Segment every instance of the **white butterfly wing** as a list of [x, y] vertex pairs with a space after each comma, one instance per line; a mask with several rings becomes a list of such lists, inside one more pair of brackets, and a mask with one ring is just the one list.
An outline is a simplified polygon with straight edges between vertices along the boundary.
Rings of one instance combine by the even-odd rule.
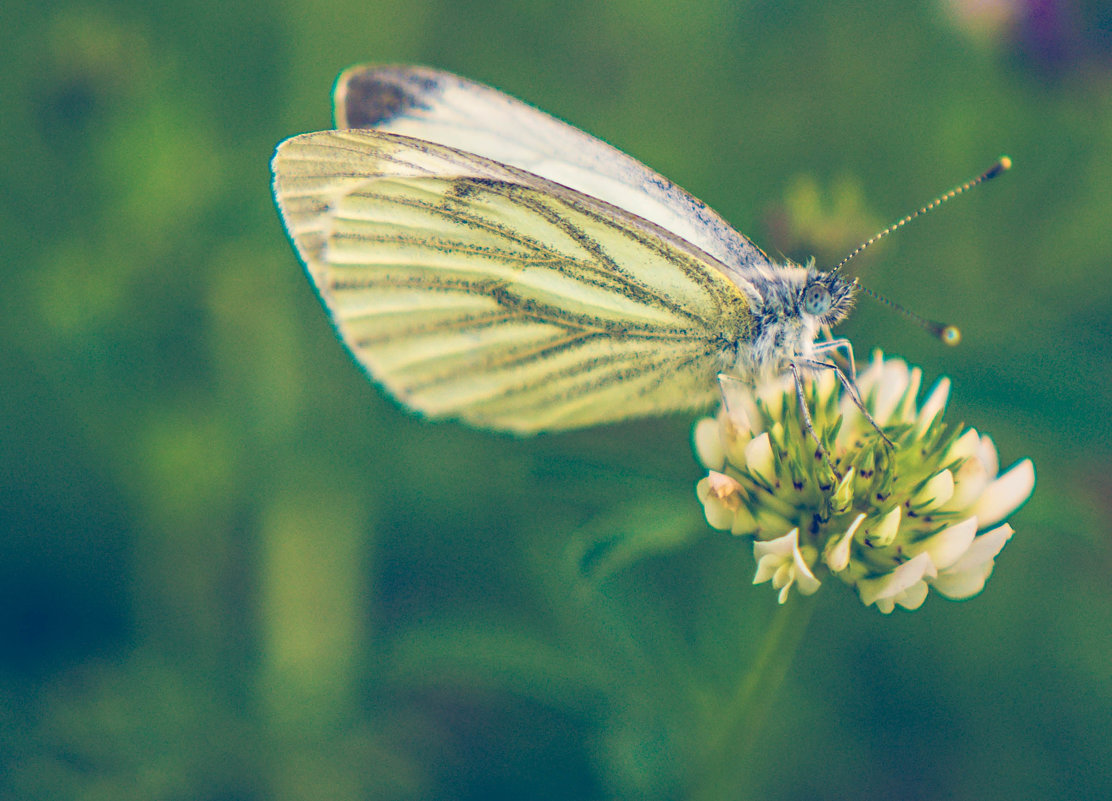
[[337, 128], [374, 128], [441, 144], [522, 169], [622, 208], [677, 234], [723, 263], [732, 274], [744, 275], [746, 270], [767, 268], [770, 262], [760, 250], [703, 203], [622, 151], [521, 101], [489, 87], [443, 71], [411, 66], [356, 66], [342, 73], [335, 88], [335, 114]]
[[479, 426], [527, 433], [576, 427], [707, 404], [715, 395], [717, 374], [735, 361], [738, 343], [749, 335], [753, 322], [749, 299], [713, 259], [669, 232], [606, 203], [509, 166], [421, 140], [367, 129], [304, 134], [281, 143], [272, 162], [275, 195], [289, 233], [346, 345], [366, 370], [406, 405], [429, 415], [456, 417]]

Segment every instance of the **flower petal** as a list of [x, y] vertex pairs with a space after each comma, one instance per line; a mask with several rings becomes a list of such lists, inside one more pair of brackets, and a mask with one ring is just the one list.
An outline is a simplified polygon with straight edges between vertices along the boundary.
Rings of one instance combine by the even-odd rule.
[[917, 609], [923, 604], [927, 597], [929, 588], [925, 581], [920, 580], [892, 599], [896, 603], [908, 610], [913, 611]]
[[707, 476], [700, 480], [695, 488], [697, 496], [704, 506], [704, 513], [709, 524], [714, 528], [721, 530], [731, 529], [734, 522], [735, 512], [741, 505], [741, 485], [726, 475], [712, 471]]
[[934, 578], [937, 573], [936, 569], [927, 553], [921, 553], [888, 573], [876, 577], [859, 580], [857, 586], [863, 603], [869, 605], [881, 599], [892, 599], [925, 577]]
[[719, 377], [719, 383], [726, 415], [730, 423], [734, 425], [739, 431], [750, 431], [754, 428], [750, 418], [746, 411], [746, 407], [750, 406], [753, 389], [748, 383], [730, 375], [722, 374]]
[[756, 533], [758, 529], [757, 523], [753, 516], [746, 506], [740, 505], [734, 512], [733, 522], [730, 528], [731, 533], [737, 535], [752, 535]]
[[894, 599], [886, 598], [876, 600], [876, 607], [881, 613], [886, 615], [894, 611], [895, 605]]
[[860, 513], [849, 526], [844, 534], [836, 540], [831, 541], [828, 545], [823, 556], [823, 560], [833, 573], [837, 573], [846, 569], [849, 565], [852, 541], [855, 533], [866, 517], [866, 513]]
[[944, 461], [948, 462], [956, 459], [966, 460], [971, 458], [978, 454], [981, 444], [981, 440], [980, 436], [975, 429], [970, 428], [948, 448]]
[[883, 363], [882, 372], [875, 391], [875, 398], [870, 410], [877, 423], [883, 426], [887, 423], [895, 411], [908, 386], [910, 373], [906, 363], [901, 360], [889, 360]]
[[712, 528], [720, 530], [728, 530], [732, 529], [735, 514], [734, 510], [729, 509], [717, 498], [712, 495], [703, 501], [704, 513], [708, 523]]
[[990, 562], [984, 565], [965, 571], [941, 575], [931, 582], [931, 586], [940, 594], [952, 600], [962, 600], [973, 596], [982, 591], [994, 567], [994, 563]]
[[940, 508], [947, 511], [959, 511], [966, 510], [976, 504], [990, 481], [990, 476], [984, 463], [977, 456], [965, 460], [954, 474], [954, 493], [950, 500]]
[[693, 431], [693, 445], [698, 459], [705, 468], [712, 470], [721, 470], [725, 462], [725, 450], [722, 440], [720, 422], [714, 418], [704, 418], [697, 423]]
[[904, 392], [895, 412], [896, 422], [912, 422], [916, 420], [916, 397], [920, 388], [922, 376], [921, 368], [916, 367], [911, 369], [907, 388]]
[[899, 529], [902, 516], [902, 506], [895, 506], [892, 510], [885, 514], [878, 523], [872, 526], [865, 539], [866, 543], [872, 547], [886, 547], [894, 541]]
[[821, 583], [815, 576], [806, 562], [798, 546], [793, 549], [794, 575], [797, 588], [802, 595], [810, 595], [817, 591]]
[[757, 560], [758, 564], [753, 583], [758, 584], [771, 579], [773, 587], [780, 590], [778, 599], [782, 605], [787, 599], [790, 588], [795, 585], [801, 594], [808, 595], [813, 594], [821, 584], [809, 568], [798, 545], [798, 528], [794, 528], [787, 534], [774, 540], [766, 541], [758, 541], [754, 543], [754, 556]]
[[798, 539], [798, 528], [794, 528], [783, 536], [774, 539], [754, 542], [754, 557], [758, 560], [767, 555], [785, 556], [791, 553], [793, 549], [797, 547]]
[[745, 446], [746, 465], [751, 473], [770, 486], [774, 485], [776, 479], [774, 457], [770, 439], [768, 432], [764, 432]]
[[910, 545], [905, 548], [906, 553], [913, 555], [928, 553], [936, 569], [943, 570], [957, 563], [966, 553], [974, 541], [978, 527], [977, 517], [971, 517], [963, 521], [948, 527], [924, 540]]
[[998, 473], [999, 469], [998, 455], [991, 437], [986, 434], [980, 437], [979, 456], [986, 467], [990, 475], [994, 476]]
[[1004, 524], [976, 538], [973, 543], [962, 558], [932, 581], [932, 586], [942, 595], [955, 600], [967, 598], [980, 592], [994, 567], [994, 560], [1014, 533], [1010, 525]]
[[706, 478], [708, 491], [730, 508], [735, 508], [740, 505], [744, 495], [744, 487], [736, 480], [726, 474], [711, 470]]
[[1024, 459], [1014, 465], [1002, 476], [989, 485], [971, 512], [977, 516], [983, 526], [993, 525], [1009, 515], [1027, 500], [1034, 488], [1035, 476], [1032, 462], [1028, 459]]
[[950, 470], [942, 470], [936, 474], [910, 499], [910, 507], [918, 513], [926, 512], [937, 508], [947, 503], [954, 493], [954, 477]]
[[868, 367], [863, 371], [858, 373], [856, 382], [859, 390], [863, 396], [868, 394], [876, 383], [881, 379], [884, 370], [885, 362], [882, 352], [876, 348], [872, 353]]
[[937, 382], [919, 410], [915, 430], [917, 436], [921, 436], [929, 427], [934, 420], [945, 408], [950, 393], [950, 382], [948, 378], [942, 377]]
[[792, 551], [798, 547], [798, 528], [794, 528], [786, 534], [776, 539], [764, 541], [760, 540], [755, 541], [753, 546], [754, 558], [758, 564], [757, 571], [752, 583], [759, 584], [772, 578], [781, 564], [792, 560]]

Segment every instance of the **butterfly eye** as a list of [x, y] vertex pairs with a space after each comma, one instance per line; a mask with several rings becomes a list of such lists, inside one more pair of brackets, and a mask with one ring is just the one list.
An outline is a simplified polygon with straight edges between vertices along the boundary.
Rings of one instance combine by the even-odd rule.
[[812, 284], [806, 288], [803, 297], [803, 305], [806, 312], [815, 316], [820, 316], [826, 313], [831, 308], [831, 296], [827, 288], [820, 284]]

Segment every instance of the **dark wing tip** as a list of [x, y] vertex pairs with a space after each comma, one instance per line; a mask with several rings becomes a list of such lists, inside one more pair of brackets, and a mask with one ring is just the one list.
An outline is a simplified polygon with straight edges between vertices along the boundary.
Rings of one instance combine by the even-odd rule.
[[426, 69], [373, 66], [357, 66], [345, 70], [337, 80], [334, 96], [336, 127], [341, 129], [354, 128], [373, 128], [386, 124], [414, 108], [425, 108], [416, 91], [430, 91], [432, 79]]

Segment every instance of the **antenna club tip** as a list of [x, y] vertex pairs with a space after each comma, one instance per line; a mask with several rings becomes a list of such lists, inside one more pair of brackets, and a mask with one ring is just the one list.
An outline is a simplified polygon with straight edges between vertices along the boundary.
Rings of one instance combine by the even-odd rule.
[[1002, 155], [994, 165], [982, 175], [982, 180], [986, 181], [996, 177], [1002, 173], [1008, 170], [1012, 167], [1012, 159], [1006, 155]]
[[945, 344], [952, 346], [956, 346], [961, 342], [962, 336], [960, 329], [956, 326], [952, 325], [945, 325], [939, 330], [938, 335], [939, 339]]

